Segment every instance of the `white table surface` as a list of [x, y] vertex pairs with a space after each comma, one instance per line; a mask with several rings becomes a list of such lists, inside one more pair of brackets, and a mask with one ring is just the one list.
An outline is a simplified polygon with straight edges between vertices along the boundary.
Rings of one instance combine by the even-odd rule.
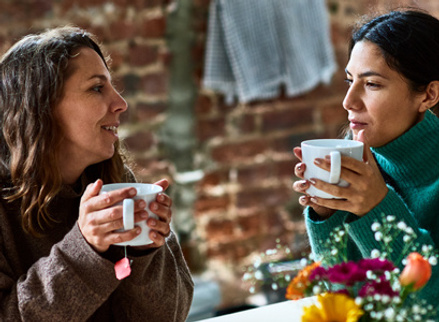
[[244, 322], [249, 321], [256, 322], [254, 321], [283, 322], [288, 322], [301, 321], [304, 306], [308, 306], [316, 303], [316, 297], [310, 297], [295, 301], [285, 301], [239, 312], [203, 320], [203, 322]]

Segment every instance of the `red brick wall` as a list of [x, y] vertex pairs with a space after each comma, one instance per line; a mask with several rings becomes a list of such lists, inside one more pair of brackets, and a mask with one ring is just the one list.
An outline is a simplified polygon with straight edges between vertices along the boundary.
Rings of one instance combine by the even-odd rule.
[[[242, 266], [250, 261], [250, 256], [275, 246], [276, 239], [300, 251], [307, 244], [298, 197], [291, 188], [295, 160], [291, 149], [307, 138], [337, 136], [347, 116], [341, 105], [346, 89], [343, 70], [347, 59], [347, 43], [352, 23], [363, 13], [391, 8], [401, 5], [412, 5], [424, 8], [439, 16], [439, 3], [435, 0], [402, 1], [390, 0], [326, 0], [331, 17], [331, 35], [339, 68], [329, 86], [319, 86], [307, 94], [292, 98], [280, 97], [274, 100], [227, 106], [221, 96], [200, 89], [194, 108], [196, 113], [197, 156], [201, 158], [205, 176], [196, 186], [197, 199], [194, 206], [197, 238], [191, 246], [197, 245], [207, 270], [225, 272], [223, 279], [220, 272], [217, 277], [237, 286], [235, 278], [239, 279]], [[31, 0], [19, 2], [0, 0], [0, 51], [4, 52], [11, 44], [23, 35], [49, 27], [72, 23], [88, 29], [97, 35], [113, 58], [114, 79], [131, 107], [123, 118], [122, 134], [137, 163], [137, 173], [142, 180], [151, 182], [164, 176], [172, 180], [170, 163], [162, 153], [158, 132], [167, 115], [168, 83], [170, 57], [166, 41], [167, 12], [172, 0], [95, 0], [65, 1]], [[209, 0], [194, 0], [193, 27], [196, 35], [193, 51], [195, 63], [194, 77], [199, 87], [202, 78]], [[174, 209], [174, 216], [178, 216], [178, 209]]]

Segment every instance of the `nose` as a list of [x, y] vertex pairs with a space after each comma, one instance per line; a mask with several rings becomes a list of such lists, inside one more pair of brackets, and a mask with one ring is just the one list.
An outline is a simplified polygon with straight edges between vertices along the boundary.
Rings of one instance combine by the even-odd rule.
[[360, 109], [361, 107], [361, 101], [360, 96], [358, 92], [358, 90], [354, 84], [350, 84], [352, 85], [349, 87], [347, 92], [343, 101], [343, 108], [346, 110]]
[[113, 97], [111, 105], [111, 109], [113, 113], [114, 112], [122, 113], [126, 111], [128, 107], [127, 103], [123, 97], [122, 97], [118, 91], [113, 88]]

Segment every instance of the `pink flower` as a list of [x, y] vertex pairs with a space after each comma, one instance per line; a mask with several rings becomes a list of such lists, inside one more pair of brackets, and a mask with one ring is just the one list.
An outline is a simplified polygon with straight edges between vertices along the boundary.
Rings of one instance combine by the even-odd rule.
[[327, 278], [327, 270], [323, 267], [319, 266], [312, 271], [309, 277], [309, 281], [320, 280], [326, 280]]
[[360, 266], [363, 270], [368, 271], [374, 271], [375, 273], [380, 272], [391, 271], [395, 269], [395, 267], [393, 263], [385, 259], [373, 258], [375, 259], [363, 259], [358, 262], [358, 266]]
[[357, 263], [353, 262], [344, 262], [327, 269], [327, 275], [330, 282], [344, 284], [348, 286], [351, 286], [358, 282], [364, 281], [366, 277], [366, 270], [360, 267]]
[[361, 297], [372, 296], [378, 294], [383, 295], [387, 295], [391, 297], [397, 296], [400, 294], [399, 293], [393, 290], [390, 284], [390, 282], [384, 279], [380, 279], [379, 281], [371, 281], [367, 283], [365, 283], [359, 291], [358, 294]]
[[402, 286], [407, 286], [411, 287], [415, 291], [420, 289], [427, 283], [431, 276], [432, 271], [431, 266], [427, 260], [423, 256], [415, 252], [411, 252], [407, 258], [407, 264], [403, 270], [401, 274], [399, 279]]

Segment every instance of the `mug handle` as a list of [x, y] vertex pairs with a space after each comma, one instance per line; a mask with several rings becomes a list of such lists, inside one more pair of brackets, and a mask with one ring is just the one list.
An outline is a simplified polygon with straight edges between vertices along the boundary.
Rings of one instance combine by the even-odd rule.
[[334, 184], [338, 184], [340, 180], [341, 168], [341, 155], [339, 151], [331, 151], [330, 153], [331, 165], [329, 181], [329, 183]]
[[124, 199], [123, 202], [123, 220], [124, 230], [130, 230], [134, 228], [134, 200], [132, 199]]

